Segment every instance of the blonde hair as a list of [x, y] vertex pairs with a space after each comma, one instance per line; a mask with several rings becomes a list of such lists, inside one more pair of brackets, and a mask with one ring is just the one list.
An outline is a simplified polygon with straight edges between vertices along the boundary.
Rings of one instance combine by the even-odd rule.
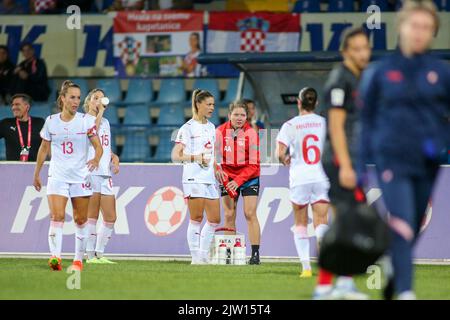
[[58, 108], [61, 112], [63, 109], [64, 104], [61, 98], [67, 94], [69, 88], [77, 88], [81, 90], [79, 86], [70, 80], [66, 80], [62, 83], [56, 103]]
[[192, 111], [193, 117], [197, 117], [198, 115], [198, 110], [197, 103], [201, 103], [203, 101], [207, 98], [211, 97], [214, 98], [214, 96], [208, 91], [199, 89], [195, 89], [192, 94]]
[[428, 13], [433, 17], [435, 26], [435, 34], [438, 32], [440, 23], [438, 14], [436, 6], [433, 1], [429, 0], [416, 1], [410, 0], [405, 0], [402, 7], [397, 15], [397, 28], [399, 28], [409, 16], [412, 13], [416, 11], [422, 11]]
[[92, 95], [96, 93], [96, 92], [100, 92], [104, 94], [102, 95], [105, 95], [105, 93], [102, 89], [98, 88], [94, 88], [89, 92], [84, 101], [83, 108], [86, 114], [87, 113], [89, 112], [89, 103], [92, 97]]

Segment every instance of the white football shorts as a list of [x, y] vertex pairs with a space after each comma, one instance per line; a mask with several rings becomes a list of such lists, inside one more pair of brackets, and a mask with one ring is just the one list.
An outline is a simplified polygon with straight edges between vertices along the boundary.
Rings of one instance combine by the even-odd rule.
[[191, 183], [183, 183], [183, 187], [184, 195], [185, 198], [198, 198], [215, 199], [219, 199], [219, 193], [216, 184], [211, 184]]
[[91, 177], [92, 185], [92, 189], [94, 193], [99, 193], [102, 195], [114, 195], [112, 178], [109, 176], [92, 175]]
[[47, 189], [47, 195], [60, 195], [68, 198], [81, 197], [92, 196], [92, 187], [89, 175], [84, 183], [69, 183], [61, 181], [56, 180], [50, 177], [48, 178]]
[[324, 182], [311, 183], [297, 186], [293, 187], [290, 191], [290, 201], [298, 205], [303, 206], [310, 204], [314, 204], [320, 202], [325, 202], [329, 203], [330, 201], [328, 196], [328, 192], [330, 187], [329, 181], [322, 181]]

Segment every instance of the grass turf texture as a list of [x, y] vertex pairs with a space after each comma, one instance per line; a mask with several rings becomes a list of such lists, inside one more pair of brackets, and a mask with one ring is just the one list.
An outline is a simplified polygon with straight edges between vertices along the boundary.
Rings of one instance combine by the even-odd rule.
[[[2, 258], [0, 262], [0, 299], [166, 299], [206, 299], [210, 300], [245, 299], [263, 300], [268, 299], [310, 299], [315, 285], [316, 277], [305, 279], [299, 279], [299, 263], [265, 263], [258, 266], [191, 266], [188, 262], [170, 261], [153, 261], [117, 260], [117, 265], [85, 265], [81, 277], [81, 290], [68, 290], [65, 283], [70, 276], [66, 271], [72, 261], [63, 259], [63, 271], [57, 272], [49, 270], [46, 259], [18, 259]], [[416, 267], [416, 292], [419, 299], [450, 299], [450, 266], [420, 265]], [[381, 299], [381, 290], [367, 290], [366, 280], [369, 275], [355, 277], [358, 288], [369, 295], [373, 299]], [[314, 276], [318, 271], [314, 266]]]

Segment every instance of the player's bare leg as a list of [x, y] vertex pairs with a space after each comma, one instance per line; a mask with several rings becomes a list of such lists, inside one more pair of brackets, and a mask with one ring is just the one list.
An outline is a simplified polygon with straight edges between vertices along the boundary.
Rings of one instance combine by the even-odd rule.
[[328, 229], [328, 211], [330, 206], [328, 202], [318, 202], [312, 205], [313, 215], [313, 223], [315, 231], [317, 243], [317, 250], [320, 250], [320, 246], [322, 239], [324, 235]]
[[199, 264], [200, 237], [201, 229], [201, 225], [203, 218], [203, 214], [205, 206], [205, 198], [188, 198], [188, 204], [190, 219], [187, 231], [187, 238], [189, 247], [191, 254], [192, 260], [192, 264]]
[[302, 266], [302, 272], [300, 277], [311, 277], [312, 275], [311, 267], [310, 262], [310, 249], [309, 238], [307, 233], [308, 215], [307, 211], [308, 205], [299, 205], [293, 203], [294, 219], [295, 226], [294, 231], [294, 240], [296, 247]]
[[203, 263], [209, 263], [209, 253], [216, 229], [220, 222], [220, 199], [205, 199], [205, 208], [207, 220], [203, 227], [201, 231], [200, 240], [200, 258]]
[[58, 271], [62, 270], [61, 255], [62, 244], [63, 234], [63, 226], [65, 218], [65, 210], [68, 198], [60, 195], [48, 195], [48, 201], [50, 212], [50, 218], [51, 218], [49, 231], [48, 236], [48, 241], [51, 254], [51, 258], [49, 259], [48, 264], [52, 270]]
[[[236, 229], [236, 224], [235, 226], [236, 218], [236, 210], [238, 199], [234, 199], [229, 196], [223, 196], [222, 198], [222, 202], [224, 210], [224, 226], [225, 228], [229, 228]], [[233, 235], [236, 233], [234, 232], [227, 231], [223, 233], [226, 235]]]
[[252, 255], [249, 264], [260, 264], [259, 252], [260, 240], [260, 227], [256, 212], [257, 210], [257, 202], [258, 196], [243, 196], [244, 206], [244, 212], [246, 220], [247, 220], [249, 237], [252, 248]]
[[87, 226], [89, 199], [91, 197], [75, 197], [71, 199], [73, 208], [73, 216], [75, 224], [76, 229], [75, 236], [75, 255], [73, 263], [73, 268], [81, 271], [83, 267], [82, 263], [84, 254], [86, 250], [86, 246], [88, 237], [88, 230]]
[[90, 198], [88, 208], [88, 239], [87, 243], [86, 252], [88, 257], [86, 262], [89, 263], [93, 262], [95, 257], [95, 247], [97, 236], [97, 223], [99, 215], [101, 194], [96, 191]]

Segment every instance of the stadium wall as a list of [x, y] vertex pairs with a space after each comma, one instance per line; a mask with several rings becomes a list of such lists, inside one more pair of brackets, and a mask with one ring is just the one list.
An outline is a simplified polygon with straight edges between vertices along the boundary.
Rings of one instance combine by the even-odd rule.
[[[189, 251], [186, 241], [188, 214], [183, 198], [181, 180], [182, 166], [171, 164], [163, 165], [123, 164], [119, 175], [114, 177], [114, 190], [117, 196], [117, 205], [118, 217], [115, 227], [115, 231], [107, 249], [108, 253], [135, 256], [173, 256], [188, 255]], [[49, 211], [44, 189], [38, 193], [32, 185], [34, 164], [3, 162], [0, 166], [0, 230], [0, 254], [39, 254], [48, 252], [47, 238], [49, 223]], [[295, 257], [296, 253], [291, 232], [293, 220], [288, 188], [288, 169], [277, 165], [264, 165], [262, 169], [261, 188], [257, 213], [261, 225], [262, 239], [261, 256], [284, 257]], [[450, 221], [448, 191], [450, 187], [450, 166], [443, 166], [431, 204], [427, 211], [427, 218], [423, 226], [423, 234], [415, 253], [416, 259], [450, 260]], [[64, 230], [63, 252], [72, 253], [74, 249], [72, 209], [69, 202]], [[380, 207], [381, 212], [385, 212], [380, 198], [381, 193], [372, 177], [368, 193], [368, 200]], [[243, 215], [241, 202], [238, 208], [237, 229], [246, 234], [247, 226]], [[46, 177], [48, 165], [43, 168], [42, 177]], [[312, 237], [314, 233], [310, 223], [308, 231]], [[47, 179], [42, 178], [44, 185]], [[313, 249], [312, 256], [316, 256]]]
[[[82, 15], [80, 29], [68, 30], [66, 23], [69, 16], [63, 15], [25, 16], [3, 15], [0, 22], [0, 43], [8, 46], [10, 50], [10, 56], [13, 62], [21, 61], [19, 52], [20, 44], [24, 42], [31, 42], [35, 47], [37, 56], [46, 60], [49, 77], [110, 77], [115, 76], [117, 71], [114, 67], [114, 48], [119, 43], [113, 43], [113, 21], [116, 13], [111, 13], [107, 15]], [[379, 21], [372, 16], [362, 13], [332, 13], [302, 14], [300, 20], [301, 27], [299, 48], [301, 52], [336, 51], [339, 47], [339, 39], [344, 29], [350, 26], [380, 22], [379, 28], [371, 30], [373, 49], [378, 50], [389, 50], [395, 48], [397, 41], [395, 19], [395, 13], [381, 13]], [[447, 32], [450, 28], [450, 13], [440, 12], [441, 27], [434, 44], [433, 49], [450, 49], [450, 39]], [[202, 39], [208, 30], [207, 22], [202, 33]], [[205, 11], [205, 22], [209, 13]], [[171, 34], [163, 30], [163, 34]]]

